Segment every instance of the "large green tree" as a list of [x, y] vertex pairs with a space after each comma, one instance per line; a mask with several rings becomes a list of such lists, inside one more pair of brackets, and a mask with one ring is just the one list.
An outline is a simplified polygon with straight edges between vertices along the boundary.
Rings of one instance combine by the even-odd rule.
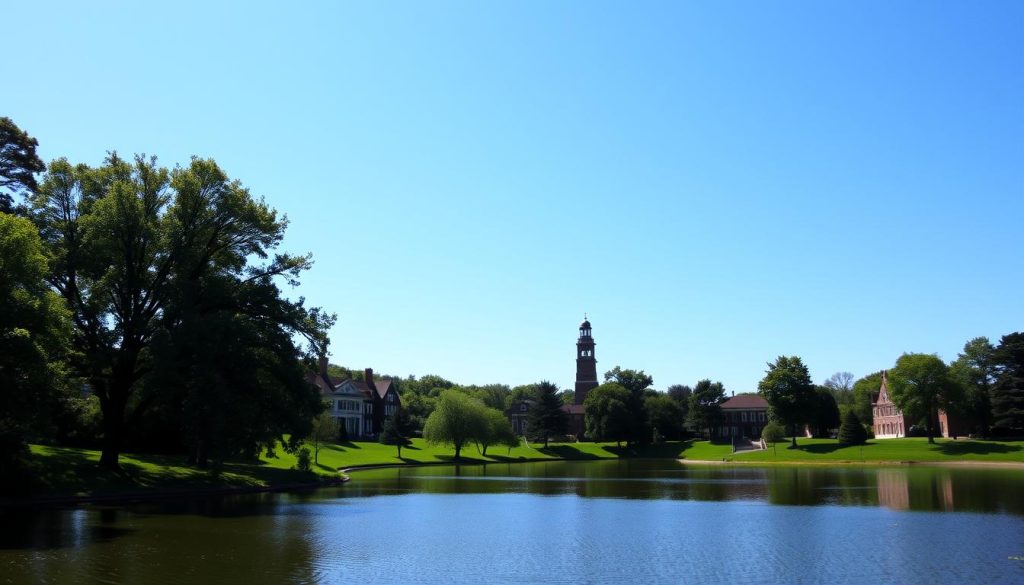
[[[79, 353], [73, 365], [99, 398], [103, 416], [102, 466], [116, 469], [128, 425], [165, 396], [169, 379], [176, 381], [186, 435], [194, 459], [201, 463], [213, 451], [235, 450], [243, 442], [246, 453], [288, 432], [295, 444], [306, 434], [321, 405], [314, 389], [304, 382], [300, 360], [326, 351], [326, 331], [334, 318], [283, 297], [276, 283], [298, 284], [298, 276], [311, 265], [310, 257], [273, 253], [282, 241], [287, 222], [210, 160], [198, 159], [171, 171], [140, 155], [129, 162], [112, 153], [100, 167], [74, 166], [62, 159], [54, 161], [32, 200], [32, 217], [41, 232], [51, 264], [49, 282], [66, 301], [73, 317], [75, 346]], [[233, 447], [223, 448], [212, 444], [228, 438]], [[309, 346], [300, 350], [293, 340], [303, 338]], [[238, 420], [243, 415], [255, 416], [253, 420]]]
[[992, 391], [993, 424], [1003, 435], [1024, 430], [1024, 333], [1015, 332], [1002, 337], [993, 354], [992, 359], [996, 374], [996, 380], [993, 385]]
[[684, 422], [686, 419], [689, 408], [689, 399], [693, 391], [691, 387], [687, 385], [673, 384], [666, 389], [666, 394], [676, 402], [682, 411]]
[[32, 193], [37, 187], [35, 175], [45, 170], [45, 165], [36, 153], [37, 141], [20, 128], [8, 117], [0, 117], [0, 212], [10, 212], [14, 210], [12, 195], [26, 190]]
[[656, 434], [671, 440], [676, 440], [680, 438], [685, 420], [684, 412], [677, 401], [666, 394], [659, 394], [645, 397], [645, 409], [647, 413], [647, 418]]
[[929, 444], [934, 442], [934, 421], [940, 408], [950, 412], [960, 410], [963, 396], [962, 387], [952, 377], [946, 364], [934, 354], [904, 354], [897, 361], [895, 367], [888, 372], [890, 395], [893, 403], [907, 415], [914, 419], [925, 419]]
[[644, 405], [645, 398], [653, 383], [653, 378], [641, 370], [623, 369], [617, 366], [603, 375], [606, 382], [613, 382], [618, 384], [631, 394], [626, 406], [629, 414], [628, 442], [635, 443], [648, 441], [651, 435]]
[[12, 467], [25, 448], [26, 439], [46, 424], [42, 416], [51, 402], [58, 382], [65, 376], [63, 361], [69, 353], [70, 331], [69, 315], [61, 298], [49, 289], [46, 282], [47, 262], [37, 230], [28, 220], [0, 212], [0, 479], [0, 483], [13, 477]]
[[709, 379], [702, 379], [696, 383], [689, 398], [689, 405], [687, 419], [687, 423], [699, 436], [703, 430], [707, 430], [711, 440], [711, 430], [721, 422], [722, 418], [721, 404], [725, 401], [725, 389], [721, 382], [713, 382]]
[[423, 432], [424, 438], [430, 444], [448, 445], [454, 448], [456, 462], [460, 457], [462, 448], [468, 443], [488, 433], [488, 423], [485, 412], [486, 407], [480, 401], [454, 389], [442, 391], [437, 400], [435, 409], [426, 421]]
[[831, 389], [824, 386], [820, 386], [815, 389], [816, 396], [812, 423], [814, 432], [817, 437], [828, 437], [832, 429], [836, 429], [841, 425], [840, 412], [834, 395]]
[[528, 415], [528, 435], [534, 438], [542, 438], [546, 449], [551, 435], [562, 435], [566, 433], [568, 426], [568, 419], [566, 413], [562, 410], [563, 402], [558, 395], [559, 389], [555, 384], [545, 380], [537, 384], [537, 398], [530, 408]]
[[817, 402], [817, 395], [808, 370], [798, 356], [779, 356], [774, 363], [769, 363], [766, 375], [760, 382], [758, 388], [759, 392], [769, 404], [769, 417], [788, 427], [792, 438], [792, 446], [796, 447], [796, 437], [799, 427], [812, 420]]
[[881, 385], [883, 372], [880, 370], [863, 377], [854, 382], [852, 389], [853, 397], [853, 402], [850, 408], [857, 414], [859, 420], [863, 423], [870, 425], [873, 423], [873, 415], [872, 398], [875, 393], [879, 392]]
[[991, 391], [996, 378], [996, 369], [993, 358], [995, 348], [987, 337], [978, 337], [967, 342], [955, 361], [950, 364], [950, 373], [963, 387], [965, 394], [964, 401], [965, 411], [959, 414], [964, 415], [969, 421], [975, 433], [981, 436], [988, 436], [992, 421]]
[[608, 382], [589, 391], [584, 403], [584, 412], [585, 432], [586, 436], [595, 441], [606, 441], [615, 440], [621, 447], [621, 442], [628, 439], [631, 428], [631, 415], [629, 411], [629, 403], [631, 399], [631, 392], [618, 383]]

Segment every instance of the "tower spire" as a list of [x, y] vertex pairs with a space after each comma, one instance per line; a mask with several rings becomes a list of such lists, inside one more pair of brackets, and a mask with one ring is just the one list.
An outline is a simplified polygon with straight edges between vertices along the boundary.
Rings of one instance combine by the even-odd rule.
[[595, 344], [591, 330], [591, 324], [585, 312], [585, 318], [579, 327], [579, 335], [577, 343], [577, 368], [575, 388], [574, 403], [578, 405], [583, 404], [589, 391], [598, 386], [596, 366], [596, 359], [594, 353]]

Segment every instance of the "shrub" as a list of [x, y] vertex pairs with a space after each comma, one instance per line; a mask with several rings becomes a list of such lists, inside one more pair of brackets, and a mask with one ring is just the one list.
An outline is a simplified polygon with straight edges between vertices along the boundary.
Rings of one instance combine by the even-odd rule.
[[312, 467], [312, 458], [310, 449], [307, 447], [302, 447], [297, 454], [297, 459], [296, 468], [300, 471], [309, 472]]
[[855, 445], [863, 444], [867, 439], [867, 432], [854, 411], [852, 409], [846, 413], [838, 434], [838, 442], [842, 444]]
[[767, 443], [777, 443], [785, 440], [785, 431], [783, 427], [774, 421], [769, 423], [762, 429], [761, 436], [765, 441]]

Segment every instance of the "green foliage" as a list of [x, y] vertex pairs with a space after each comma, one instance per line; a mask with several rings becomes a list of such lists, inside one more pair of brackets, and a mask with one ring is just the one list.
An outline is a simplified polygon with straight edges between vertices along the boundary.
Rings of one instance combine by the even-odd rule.
[[519, 438], [513, 431], [509, 421], [502, 412], [492, 408], [485, 408], [483, 413], [485, 421], [482, 432], [474, 439], [480, 453], [486, 457], [488, 447], [492, 445], [504, 445], [510, 449], [519, 445]]
[[992, 356], [992, 363], [996, 376], [992, 389], [993, 426], [997, 428], [1000, 433], [1007, 434], [1024, 431], [1024, 333], [1016, 332], [1002, 337]]
[[991, 391], [996, 379], [996, 370], [994, 359], [995, 348], [986, 337], [978, 337], [967, 342], [958, 357], [950, 366], [950, 375], [965, 389], [964, 411], [957, 414], [968, 419], [977, 436], [988, 436], [992, 421]]
[[340, 425], [338, 419], [325, 410], [313, 419], [312, 430], [310, 437], [314, 447], [314, 462], [319, 464], [319, 453], [322, 446], [326, 443], [330, 442], [338, 436]]
[[934, 442], [933, 420], [939, 408], [954, 412], [962, 409], [963, 389], [950, 375], [949, 370], [945, 363], [935, 355], [923, 354], [903, 354], [897, 361], [895, 367], [888, 373], [890, 398], [911, 419], [922, 419], [926, 421], [927, 434], [929, 442]]
[[459, 458], [464, 445], [488, 433], [488, 424], [485, 413], [485, 407], [480, 401], [453, 389], [442, 391], [437, 401], [435, 410], [426, 421], [423, 432], [425, 440], [430, 444], [450, 445], [455, 451], [455, 459]]
[[860, 420], [866, 424], [872, 424], [873, 420], [872, 394], [878, 392], [881, 386], [883, 372], [881, 370], [858, 379], [854, 384], [852, 389], [853, 397], [852, 408]]
[[537, 398], [531, 406], [528, 416], [528, 433], [530, 437], [543, 439], [545, 449], [551, 435], [564, 435], [568, 427], [568, 419], [566, 414], [562, 409], [563, 403], [558, 394], [558, 387], [549, 381], [543, 381], [537, 384]]
[[[297, 358], [322, 353], [333, 317], [283, 297], [276, 282], [297, 283], [298, 276], [310, 266], [310, 257], [273, 253], [282, 241], [286, 220], [230, 178], [211, 160], [193, 159], [189, 165], [170, 171], [141, 156], [127, 162], [112, 153], [101, 167], [73, 166], [63, 159], [54, 161], [32, 201], [31, 216], [43, 237], [45, 250], [51, 261], [50, 284], [60, 293], [73, 315], [76, 356], [71, 363], [76, 373], [86, 380], [99, 399], [103, 415], [103, 466], [116, 469], [128, 428], [153, 409], [170, 417], [167, 427], [182, 430], [178, 440], [187, 445], [196, 464], [237, 454], [253, 454], [282, 434], [290, 434], [296, 443], [310, 431], [312, 418], [321, 409], [315, 389], [304, 381], [304, 369]], [[302, 351], [294, 343], [300, 337], [310, 345]]]
[[310, 449], [307, 447], [301, 447], [297, 453], [295, 468], [300, 471], [305, 472], [311, 471], [312, 467], [312, 459]]
[[769, 404], [769, 417], [783, 425], [789, 427], [793, 438], [792, 445], [796, 447], [796, 436], [798, 427], [808, 422], [813, 418], [817, 401], [817, 396], [807, 368], [798, 356], [781, 356], [773, 363], [769, 363], [765, 378], [760, 381], [758, 388], [759, 392]]
[[34, 191], [37, 187], [35, 174], [45, 171], [45, 165], [36, 153], [37, 141], [22, 130], [9, 117], [0, 117], [0, 213], [11, 213], [14, 209], [11, 193], [15, 194], [22, 190]]
[[416, 431], [412, 420], [405, 408], [399, 407], [394, 412], [384, 423], [380, 437], [380, 442], [384, 444], [395, 445], [397, 449], [397, 456], [401, 459], [401, 448], [411, 443], [412, 434]]
[[761, 438], [765, 440], [766, 443], [772, 444], [781, 442], [785, 440], [785, 429], [779, 424], [773, 421], [771, 421], [766, 424], [761, 433]]
[[659, 436], [672, 440], [678, 440], [683, 430], [684, 412], [677, 401], [665, 394], [658, 394], [654, 396], [650, 396], [645, 399], [645, 409], [647, 413], [647, 418]]
[[816, 388], [816, 401], [815, 401], [813, 422], [814, 432], [817, 437], [828, 437], [832, 429], [837, 429], [840, 425], [840, 412], [833, 393], [828, 387], [823, 386]]
[[647, 392], [653, 384], [653, 378], [641, 370], [622, 369], [618, 366], [604, 374], [605, 382], [615, 382], [628, 391], [630, 396], [626, 404], [628, 415], [628, 429], [626, 438], [627, 442], [633, 444], [647, 442], [651, 436], [649, 421], [647, 420], [644, 402]]
[[631, 415], [629, 409], [629, 403], [631, 399], [631, 392], [616, 382], [608, 382], [597, 387], [589, 392], [584, 403], [584, 416], [586, 436], [595, 441], [614, 441], [618, 444], [628, 439], [631, 428]]
[[688, 416], [690, 404], [690, 397], [693, 391], [691, 387], [687, 385], [681, 385], [678, 384], [667, 387], [666, 394], [678, 404], [682, 413], [682, 420], [686, 421]]
[[863, 444], [868, 439], [866, 430], [854, 411], [849, 410], [844, 417], [838, 433], [838, 440], [839, 444], [856, 445]]
[[58, 397], [59, 384], [66, 376], [62, 362], [70, 353], [70, 330], [69, 315], [61, 298], [48, 289], [46, 282], [47, 262], [41, 241], [34, 226], [26, 219], [0, 212], [0, 476], [13, 472], [11, 467], [19, 456], [25, 453], [26, 441], [48, 424], [48, 415]]
[[689, 398], [689, 403], [687, 423], [699, 435], [704, 430], [709, 431], [718, 424], [722, 418], [721, 404], [725, 399], [725, 390], [721, 382], [712, 382], [708, 379], [704, 379], [697, 382]]

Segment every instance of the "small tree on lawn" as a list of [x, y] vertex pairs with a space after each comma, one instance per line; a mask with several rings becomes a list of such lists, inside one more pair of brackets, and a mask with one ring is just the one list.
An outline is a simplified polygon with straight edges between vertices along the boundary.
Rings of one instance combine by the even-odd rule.
[[510, 423], [503, 413], [495, 409], [489, 408], [484, 413], [486, 420], [486, 431], [476, 438], [476, 443], [481, 455], [486, 456], [487, 448], [492, 445], [506, 445], [512, 447], [518, 445], [518, 438], [513, 431]]
[[858, 445], [865, 443], [867, 439], [867, 433], [859, 418], [852, 409], [847, 411], [843, 418], [838, 434], [838, 440], [839, 444]]
[[407, 411], [403, 408], [398, 408], [385, 422], [383, 426], [380, 438], [382, 444], [396, 445], [397, 449], [397, 456], [400, 460], [402, 447], [411, 444], [411, 437], [414, 431], [414, 425], [412, 420]]
[[324, 412], [314, 418], [311, 439], [313, 443], [314, 459], [314, 463], [318, 464], [318, 455], [320, 450], [323, 445], [338, 436], [339, 430], [339, 424], [338, 420], [327, 412]]
[[435, 409], [427, 419], [424, 426], [424, 439], [430, 444], [440, 444], [453, 446], [455, 452], [454, 459], [458, 460], [461, 454], [461, 450], [466, 443], [475, 440], [487, 431], [487, 422], [483, 403], [457, 390], [444, 390], [438, 398]]

